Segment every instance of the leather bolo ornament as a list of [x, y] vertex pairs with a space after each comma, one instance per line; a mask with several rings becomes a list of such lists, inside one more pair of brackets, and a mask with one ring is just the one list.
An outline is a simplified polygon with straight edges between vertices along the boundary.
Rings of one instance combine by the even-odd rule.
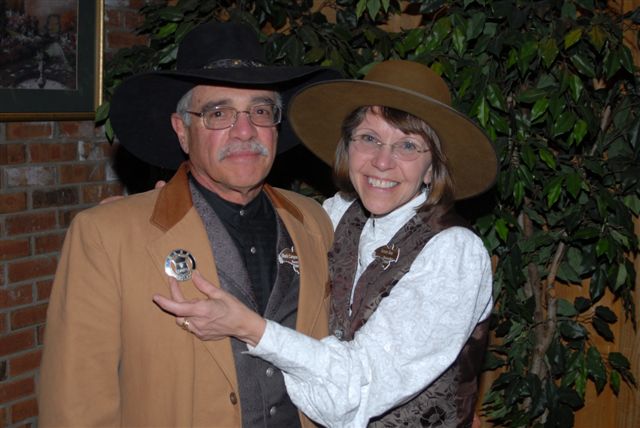
[[383, 270], [387, 270], [391, 264], [397, 262], [400, 254], [400, 249], [393, 244], [389, 245], [387, 244], [376, 249], [373, 254], [376, 259], [381, 261], [382, 263]]
[[297, 254], [293, 246], [290, 248], [286, 248], [281, 251], [278, 255], [278, 264], [290, 264], [292, 267], [295, 273], [299, 275], [299, 259]]

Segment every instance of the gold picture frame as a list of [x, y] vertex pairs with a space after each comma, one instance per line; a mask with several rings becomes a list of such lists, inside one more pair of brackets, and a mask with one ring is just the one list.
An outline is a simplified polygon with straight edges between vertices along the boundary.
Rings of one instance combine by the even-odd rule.
[[5, 10], [0, 10], [0, 39], [4, 45], [0, 45], [2, 52], [0, 64], [0, 121], [63, 120], [94, 120], [96, 107], [102, 103], [103, 31], [104, 0], [3, 0], [0, 4]]

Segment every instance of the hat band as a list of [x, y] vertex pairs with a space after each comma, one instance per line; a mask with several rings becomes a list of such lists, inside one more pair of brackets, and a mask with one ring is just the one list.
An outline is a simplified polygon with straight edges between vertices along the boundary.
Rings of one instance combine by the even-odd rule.
[[231, 68], [256, 67], [263, 67], [266, 65], [259, 61], [252, 60], [234, 59], [219, 59], [209, 63], [202, 68], [206, 69]]

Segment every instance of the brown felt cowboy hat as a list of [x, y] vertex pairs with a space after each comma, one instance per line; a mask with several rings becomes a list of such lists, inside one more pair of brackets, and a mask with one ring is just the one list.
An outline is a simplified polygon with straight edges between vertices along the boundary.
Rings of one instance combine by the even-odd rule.
[[[186, 157], [181, 148], [171, 125], [170, 116], [176, 109], [177, 103], [183, 95], [197, 85], [214, 85], [276, 90], [281, 93], [285, 107], [291, 95], [306, 84], [340, 76], [338, 72], [324, 67], [302, 66], [275, 66], [266, 64], [264, 53], [254, 30], [244, 24], [211, 22], [199, 26], [190, 31], [179, 44], [175, 70], [145, 72], [131, 77], [117, 87], [111, 101], [110, 118], [116, 137], [127, 150], [137, 157], [151, 164], [175, 170]], [[295, 145], [299, 142], [283, 117], [278, 144], [279, 153]]]
[[336, 80], [313, 84], [298, 92], [289, 104], [289, 120], [295, 132], [309, 149], [326, 163], [333, 164], [336, 146], [341, 137], [341, 125], [345, 118], [356, 109], [363, 106], [386, 106], [407, 112], [423, 120], [432, 127], [438, 136], [449, 163], [449, 167], [454, 181], [456, 199], [463, 199], [479, 194], [490, 188], [496, 179], [498, 164], [495, 150], [487, 135], [468, 118], [451, 107], [451, 95], [444, 80], [427, 66], [411, 61], [391, 60], [375, 64], [363, 80]]

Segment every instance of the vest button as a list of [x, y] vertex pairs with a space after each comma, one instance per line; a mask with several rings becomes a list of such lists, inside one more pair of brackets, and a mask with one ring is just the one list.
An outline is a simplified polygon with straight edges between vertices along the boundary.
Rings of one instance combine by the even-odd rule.
[[272, 417], [276, 415], [277, 411], [277, 410], [276, 406], [272, 406], [269, 410], [270, 417], [271, 415]]
[[237, 396], [234, 391], [233, 393], [230, 393], [229, 397], [231, 404], [236, 405], [238, 401]]
[[265, 372], [267, 377], [271, 377], [273, 376], [275, 371], [272, 367], [268, 367]]

